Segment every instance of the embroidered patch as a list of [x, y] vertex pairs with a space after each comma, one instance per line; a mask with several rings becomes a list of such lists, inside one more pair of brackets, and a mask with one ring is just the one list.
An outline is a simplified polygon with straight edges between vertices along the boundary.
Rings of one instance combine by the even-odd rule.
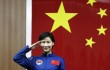
[[56, 60], [51, 60], [51, 64], [56, 65], [60, 65], [60, 61]]
[[40, 65], [44, 62], [43, 61], [39, 59], [39, 60], [36, 61], [37, 66], [38, 65]]

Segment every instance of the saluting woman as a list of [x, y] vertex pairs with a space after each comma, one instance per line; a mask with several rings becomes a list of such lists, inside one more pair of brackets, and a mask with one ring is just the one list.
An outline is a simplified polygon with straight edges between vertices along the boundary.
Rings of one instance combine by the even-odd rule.
[[[59, 56], [55, 55], [52, 51], [52, 49], [54, 46], [55, 40], [53, 34], [49, 32], [45, 32], [43, 33], [39, 36], [39, 40], [35, 43], [30, 46], [28, 46], [28, 45], [19, 51], [13, 58], [14, 61], [26, 69], [31, 70], [65, 70], [65, 68], [64, 59]], [[41, 56], [37, 56], [36, 57], [34, 56], [30, 56], [32, 57], [28, 58], [25, 56], [27, 52], [28, 52], [33, 49], [38, 47], [39, 46], [42, 48], [43, 52]], [[37, 54], [37, 51], [36, 52]]]

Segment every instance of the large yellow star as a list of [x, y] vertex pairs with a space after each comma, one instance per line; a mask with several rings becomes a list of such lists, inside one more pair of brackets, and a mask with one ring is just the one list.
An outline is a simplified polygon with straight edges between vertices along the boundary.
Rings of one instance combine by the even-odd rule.
[[87, 4], [90, 4], [92, 7], [94, 3], [98, 1], [94, 0], [88, 0]]
[[54, 20], [54, 23], [52, 28], [51, 31], [52, 32], [61, 26], [65, 28], [65, 29], [71, 33], [71, 31], [68, 21], [69, 20], [73, 17], [77, 15], [79, 13], [65, 13], [65, 8], [64, 10], [63, 2], [61, 2], [58, 12], [59, 13], [46, 13], [46, 15], [47, 15]]
[[106, 11], [107, 9], [102, 10], [100, 7], [100, 12], [96, 13], [99, 15], [100, 15], [101, 18], [103, 18], [103, 16], [107, 16]]
[[99, 31], [99, 35], [103, 34], [104, 36], [105, 34], [105, 30], [106, 32], [107, 28], [104, 28], [102, 24], [101, 27], [97, 29]]
[[92, 44], [96, 44], [94, 43], [96, 42], [92, 41], [92, 36], [90, 39], [86, 39], [87, 43], [86, 42], [86, 46], [89, 45], [92, 49]]

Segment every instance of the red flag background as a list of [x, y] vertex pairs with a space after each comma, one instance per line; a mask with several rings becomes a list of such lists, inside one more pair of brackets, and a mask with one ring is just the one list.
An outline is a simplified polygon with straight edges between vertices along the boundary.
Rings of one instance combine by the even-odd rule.
[[[57, 28], [56, 30], [52, 32], [54, 34], [56, 42], [53, 51], [54, 53], [64, 58], [66, 66], [66, 70], [110, 70], [110, 1], [98, 0], [93, 5], [92, 7], [90, 4], [87, 4], [88, 0], [62, 0], [64, 8], [66, 13], [78, 13], [76, 16], [71, 18], [68, 22], [69, 25], [71, 30], [71, 33], [62, 27]], [[60, 6], [61, 2], [60, 0], [32, 0], [32, 43], [36, 42], [38, 40], [38, 36], [43, 32], [47, 31], [50, 32], [54, 23], [54, 20], [47, 16], [45, 13], [57, 13]], [[104, 9], [108, 9], [106, 11], [107, 16], [103, 16], [102, 18], [97, 14], [100, 10], [101, 7], [104, 11]], [[36, 56], [41, 54], [41, 48], [39, 47], [32, 51], [32, 55]], [[99, 36], [99, 31], [96, 29], [98, 29], [102, 26], [100, 25], [103, 25], [103, 28], [107, 28], [106, 32], [105, 30], [105, 36], [104, 34], [100, 34]], [[89, 45], [85, 45], [87, 44], [87, 39], [89, 40], [92, 36], [92, 40], [96, 43], [92, 44], [92, 49]], [[63, 20], [64, 19], [60, 20], [63, 21]]]

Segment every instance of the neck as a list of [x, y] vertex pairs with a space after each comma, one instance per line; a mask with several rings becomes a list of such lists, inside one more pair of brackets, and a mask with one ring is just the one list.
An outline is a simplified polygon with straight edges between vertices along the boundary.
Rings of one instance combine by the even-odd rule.
[[50, 52], [44, 52], [44, 54], [48, 55], [52, 53], [52, 51], [48, 51]]

